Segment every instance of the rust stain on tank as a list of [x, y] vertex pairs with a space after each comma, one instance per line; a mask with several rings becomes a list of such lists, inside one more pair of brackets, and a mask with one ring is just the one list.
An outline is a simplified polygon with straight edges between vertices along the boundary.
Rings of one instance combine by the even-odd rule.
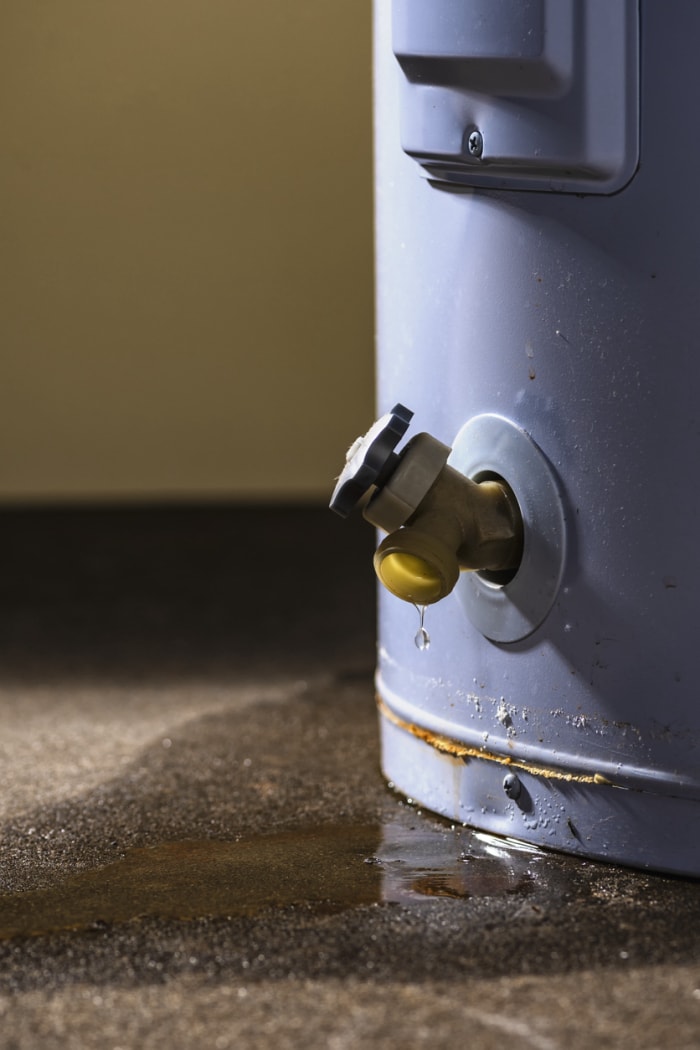
[[512, 768], [516, 768], [542, 778], [595, 785], [618, 786], [598, 773], [594, 774], [574, 773], [540, 765], [506, 755], [501, 755], [485, 749], [464, 744], [442, 734], [438, 734], [416, 724], [405, 721], [390, 710], [381, 698], [376, 698], [381, 715], [399, 728], [409, 733], [440, 752], [466, 762], [472, 759], [491, 761]]

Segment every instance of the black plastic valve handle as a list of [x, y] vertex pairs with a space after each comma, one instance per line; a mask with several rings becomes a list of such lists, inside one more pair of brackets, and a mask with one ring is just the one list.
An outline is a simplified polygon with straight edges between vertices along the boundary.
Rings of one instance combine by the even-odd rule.
[[367, 433], [355, 441], [348, 451], [345, 466], [337, 482], [330, 503], [330, 508], [341, 517], [347, 517], [372, 487], [381, 487], [391, 475], [399, 459], [394, 450], [406, 432], [414, 413], [401, 404], [396, 404], [391, 411], [376, 421]]

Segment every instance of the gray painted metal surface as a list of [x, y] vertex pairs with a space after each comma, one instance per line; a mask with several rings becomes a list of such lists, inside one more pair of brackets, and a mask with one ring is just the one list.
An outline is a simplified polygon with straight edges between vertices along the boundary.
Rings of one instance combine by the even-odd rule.
[[[400, 789], [441, 814], [538, 844], [639, 866], [700, 875], [700, 702], [700, 556], [698, 549], [700, 426], [698, 343], [700, 328], [700, 212], [696, 201], [700, 138], [689, 114], [700, 85], [695, 43], [700, 37], [700, 5], [642, 3], [639, 12], [639, 167], [618, 193], [570, 193], [544, 173], [540, 192], [484, 187], [451, 189], [401, 148], [411, 85], [394, 52], [391, 3], [377, 0], [375, 11], [378, 394], [380, 412], [401, 400], [415, 410], [415, 426], [454, 446], [452, 461], [458, 468], [476, 455], [459, 436], [474, 417], [497, 415], [526, 433], [547, 464], [559, 495], [564, 531], [561, 571], [542, 621], [516, 640], [492, 640], [469, 612], [474, 580], [461, 579], [456, 592], [426, 612], [431, 648], [419, 652], [414, 643], [418, 613], [386, 592], [380, 595], [378, 682], [385, 773]], [[606, 6], [636, 19], [638, 7], [623, 0], [606, 0]], [[487, 105], [480, 131], [487, 154], [489, 131]], [[589, 4], [571, 4], [578, 25]], [[518, 604], [506, 587], [497, 600]], [[418, 5], [397, 3], [394, 10], [405, 14]]]

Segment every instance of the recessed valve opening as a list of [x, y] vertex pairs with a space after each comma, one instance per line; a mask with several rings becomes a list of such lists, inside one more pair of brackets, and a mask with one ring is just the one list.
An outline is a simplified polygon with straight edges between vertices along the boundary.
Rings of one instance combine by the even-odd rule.
[[[493, 570], [484, 569], [474, 571], [476, 575], [488, 585], [497, 589], [504, 587], [512, 581], [519, 570], [522, 556], [522, 544], [518, 564], [507, 569]], [[513, 490], [506, 480], [497, 472], [485, 470], [479, 472], [471, 479], [477, 483], [490, 481], [497, 482], [506, 492], [508, 497], [518, 509], [518, 513], [522, 518], [522, 513]]]
[[483, 481], [495, 477], [502, 489], [512, 492], [522, 525], [523, 542], [515, 571], [485, 572], [481, 570], [463, 573], [455, 589], [458, 598], [473, 625], [490, 640], [500, 643], [518, 642], [528, 637], [543, 623], [555, 601], [560, 587], [566, 556], [566, 528], [564, 506], [557, 477], [549, 461], [530, 435], [521, 427], [507, 418], [491, 414], [484, 414], [470, 419], [456, 435], [449, 462], [468, 478]]

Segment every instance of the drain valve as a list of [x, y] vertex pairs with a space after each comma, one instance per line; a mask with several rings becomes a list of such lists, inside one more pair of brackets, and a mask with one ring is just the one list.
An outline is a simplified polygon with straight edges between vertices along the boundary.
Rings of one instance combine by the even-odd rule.
[[472, 480], [446, 463], [452, 449], [425, 432], [414, 436], [398, 454], [395, 450], [410, 425], [413, 413], [399, 403], [349, 448], [346, 464], [331, 498], [330, 508], [344, 518], [361, 503], [365, 520], [388, 533], [374, 555], [374, 568], [380, 580], [396, 597], [422, 606], [438, 602], [453, 590], [463, 570], [479, 571], [500, 584], [512, 578], [520, 564], [523, 548], [523, 525], [518, 502], [505, 480], [492, 474]]

